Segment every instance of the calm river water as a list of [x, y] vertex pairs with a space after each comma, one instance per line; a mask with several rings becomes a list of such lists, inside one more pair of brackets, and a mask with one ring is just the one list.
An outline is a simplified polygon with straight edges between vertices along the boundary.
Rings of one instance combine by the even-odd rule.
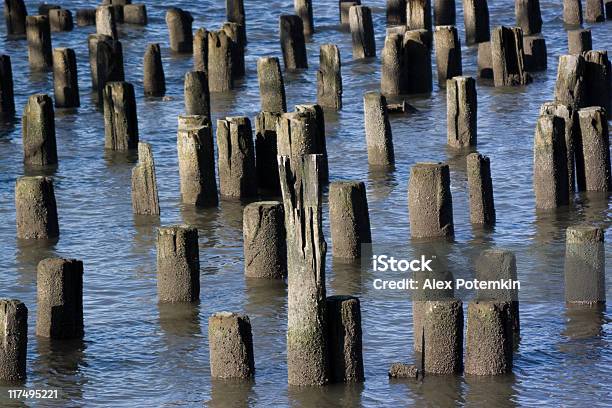
[[[459, 377], [428, 377], [422, 382], [390, 382], [386, 372], [393, 361], [413, 361], [411, 303], [406, 297], [371, 293], [371, 276], [360, 273], [359, 266], [334, 263], [328, 253], [327, 284], [328, 294], [351, 293], [362, 298], [366, 382], [362, 387], [288, 388], [285, 349], [286, 313], [286, 284], [243, 279], [241, 204], [223, 201], [216, 209], [198, 210], [180, 203], [176, 145], [177, 116], [183, 111], [183, 75], [193, 67], [191, 57], [170, 55], [164, 12], [171, 4], [191, 11], [195, 19], [194, 26], [217, 30], [225, 19], [224, 1], [147, 1], [150, 24], [145, 27], [121, 27], [127, 80], [136, 87], [141, 140], [152, 143], [157, 169], [162, 214], [158, 222], [135, 219], [131, 212], [130, 179], [135, 157], [104, 152], [103, 117], [92, 104], [86, 38], [94, 27], [76, 28], [73, 32], [53, 34], [53, 45], [74, 48], [77, 54], [82, 105], [77, 112], [56, 112], [57, 141], [60, 165], [54, 175], [61, 231], [60, 241], [52, 245], [18, 242], [15, 237], [14, 182], [23, 172], [20, 121], [0, 129], [0, 297], [16, 297], [30, 308], [27, 388], [59, 388], [60, 401], [26, 402], [25, 406], [289, 406], [293, 407], [354, 406], [503, 406], [611, 406], [612, 367], [610, 309], [601, 314], [567, 314], [563, 301], [564, 230], [570, 224], [585, 221], [607, 227], [612, 220], [609, 197], [579, 197], [573, 209], [536, 215], [532, 185], [532, 141], [540, 104], [552, 99], [558, 55], [566, 53], [567, 41], [561, 18], [561, 0], [541, 0], [550, 70], [535, 74], [533, 85], [504, 91], [480, 82], [478, 86], [478, 151], [491, 157], [498, 222], [493, 232], [474, 231], [469, 222], [465, 158], [447, 149], [445, 93], [435, 85], [432, 95], [409, 99], [419, 112], [391, 118], [397, 161], [396, 170], [385, 174], [369, 171], [364, 138], [362, 94], [379, 88], [380, 60], [352, 62], [350, 34], [339, 31], [337, 0], [314, 0], [316, 34], [308, 46], [309, 70], [285, 76], [288, 106], [315, 101], [319, 45], [330, 42], [340, 45], [344, 86], [344, 110], [325, 114], [331, 179], [362, 179], [367, 185], [374, 243], [410, 247], [407, 202], [409, 168], [418, 161], [447, 161], [450, 165], [457, 242], [446, 247], [449, 263], [470, 277], [471, 257], [485, 247], [498, 246], [515, 250], [521, 282], [521, 341], [512, 375], [476, 381]], [[49, 255], [83, 259], [85, 335], [83, 343], [50, 343], [34, 336], [36, 309], [36, 264]], [[199, 228], [202, 296], [199, 305], [160, 306], [156, 298], [155, 227], [177, 223], [188, 223]], [[280, 13], [293, 13], [292, 1], [246, 0], [248, 37], [247, 76], [232, 93], [212, 95], [213, 116], [245, 115], [253, 119], [259, 108], [256, 63], [258, 56], [280, 56], [277, 28]], [[245, 385], [210, 381], [206, 322], [211, 313], [223, 310], [247, 313], [252, 321], [257, 374], [255, 383]], [[0, 23], [0, 51], [12, 57], [18, 115], [31, 93], [52, 93], [52, 76], [29, 73], [25, 40], [5, 41], [5, 25]], [[146, 43], [161, 43], [169, 100], [143, 98], [142, 61]], [[489, 0], [492, 26], [514, 24], [513, 0]], [[384, 0], [366, 1], [373, 9], [378, 57], [383, 44], [385, 28]], [[592, 26], [595, 49], [612, 49], [611, 22]], [[476, 48], [463, 48], [464, 74], [476, 75]], [[87, 7], [91, 1], [61, 1], [65, 8]], [[12, 406], [5, 389], [0, 387], [0, 406]], [[464, 43], [461, 2], [457, 0], [459, 32]], [[612, 249], [607, 243], [609, 282]], [[39, 2], [26, 1], [32, 15]], [[330, 245], [328, 219], [324, 222]]]

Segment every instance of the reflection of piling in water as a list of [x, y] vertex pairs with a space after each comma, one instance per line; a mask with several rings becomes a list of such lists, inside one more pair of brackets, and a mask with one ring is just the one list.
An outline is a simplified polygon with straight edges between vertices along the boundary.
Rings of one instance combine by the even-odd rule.
[[375, 42], [371, 11], [369, 7], [357, 5], [349, 8], [349, 22], [352, 39], [352, 45], [353, 59], [358, 59], [374, 57], [376, 53]]
[[253, 378], [255, 373], [253, 349], [253, 345], [250, 320], [248, 316], [227, 312], [218, 312], [209, 317], [208, 336], [210, 352], [210, 359], [211, 377], [216, 378], [224, 378], [247, 379]]
[[139, 163], [132, 169], [132, 206], [134, 214], [151, 215], [158, 215], [160, 214], [155, 167], [151, 146], [150, 144], [140, 142], [138, 145], [138, 155]]
[[169, 35], [169, 42], [171, 50], [177, 53], [191, 53], [193, 49], [193, 41], [192, 26], [193, 18], [190, 13], [179, 8], [172, 7], [167, 10], [165, 19]]
[[476, 83], [473, 78], [465, 76], [458, 76], [446, 81], [447, 95], [447, 141], [449, 146], [456, 148], [467, 148], [476, 146], [477, 142], [477, 100]]
[[[587, 339], [604, 335], [603, 325], [607, 322], [604, 312], [605, 304], [593, 305], [590, 307], [580, 307], [575, 304], [565, 310], [565, 329], [561, 334], [573, 340], [578, 340]], [[582, 343], [578, 343], [578, 347], [582, 347]]]
[[583, 52], [592, 50], [592, 38], [590, 29], [578, 29], [574, 30], [567, 30], [568, 42], [568, 53], [573, 55], [582, 54]]
[[280, 65], [279, 59], [275, 57], [263, 57], [258, 59], [257, 64], [257, 68], [259, 88], [261, 111], [268, 112], [286, 112], [286, 101], [284, 83]]
[[250, 203], [244, 208], [243, 219], [243, 237], [245, 273], [245, 277], [258, 278], [283, 279], [287, 273], [287, 257], [283, 207], [281, 202], [272, 201]]
[[308, 68], [304, 34], [302, 21], [299, 16], [293, 15], [281, 15], [279, 22], [280, 40], [285, 70], [292, 70]]
[[368, 163], [373, 166], [380, 166], [385, 167], [392, 166], [395, 160], [391, 128], [388, 116], [386, 98], [378, 92], [368, 92], [364, 94], [364, 113], [366, 140], [368, 155]]
[[139, 139], [137, 109], [133, 84], [125, 82], [110, 82], [105, 85], [103, 94], [104, 110], [105, 138], [105, 149], [124, 151], [137, 148]]
[[83, 317], [83, 261], [72, 259], [48, 258], [39, 262], [37, 270], [37, 310], [36, 335], [56, 339], [80, 339], [84, 336]]
[[323, 235], [322, 222], [320, 174], [321, 156], [308, 154], [296, 157], [283, 156], [279, 157], [279, 171], [282, 188], [287, 238], [288, 278], [288, 304], [287, 349], [288, 380], [290, 385], [322, 385], [329, 382], [329, 365], [327, 341], [326, 299], [325, 280], [325, 256], [327, 249]]
[[566, 228], [565, 276], [565, 300], [568, 305], [589, 307], [593, 308], [605, 304], [605, 264], [604, 231], [596, 226], [577, 226]]
[[15, 188], [15, 200], [17, 232], [17, 237], [21, 239], [42, 239], [57, 238], [59, 235], [59, 229], [56, 203], [52, 179], [47, 177], [22, 177], [17, 180]]
[[469, 191], [470, 219], [472, 224], [479, 224], [487, 226], [491, 226], [496, 223], [496, 218], [493, 189], [490, 166], [490, 158], [476, 153], [472, 153], [467, 156], [467, 170]]
[[489, 41], [490, 39], [489, 14], [487, 0], [463, 0], [464, 21], [466, 41], [466, 46]]
[[330, 382], [356, 383], [365, 381], [362, 354], [362, 339], [360, 303], [358, 298], [351, 296], [329, 296], [327, 300], [328, 339], [330, 364]]
[[144, 55], [144, 62], [143, 66], [144, 76], [143, 80], [144, 94], [147, 96], [155, 96], [157, 97], [164, 96], [166, 89], [165, 80], [165, 76], [162, 61], [160, 45], [156, 43], [148, 45]]
[[0, 299], [0, 381], [12, 383], [17, 382], [23, 382], [26, 378], [27, 335], [27, 320], [28, 310], [26, 306], [18, 300]]
[[329, 193], [329, 203], [331, 238], [332, 240], [332, 253], [333, 257], [346, 259], [354, 259], [361, 258], [361, 252], [363, 244], [371, 243], [370, 223], [365, 185], [363, 182], [349, 181], [339, 181], [330, 184]]
[[496, 375], [510, 373], [512, 369], [513, 359], [513, 334], [511, 316], [511, 303], [500, 301], [471, 301], [468, 305], [467, 327], [466, 334], [466, 348], [465, 373], [471, 375]]
[[320, 106], [338, 110], [342, 109], [342, 96], [343, 90], [342, 86], [341, 65], [341, 60], [339, 50], [337, 46], [332, 44], [323, 44], [320, 48], [320, 59], [319, 68], [317, 72], [317, 102]]
[[159, 323], [162, 330], [168, 335], [183, 336], [188, 336], [199, 335], [201, 331], [199, 315], [199, 303], [158, 303], [159, 319]]
[[56, 142], [55, 121], [53, 103], [52, 99], [46, 94], [37, 94], [29, 97], [23, 112], [22, 125], [22, 131], [24, 158], [23, 162], [27, 166], [43, 166], [54, 165], [58, 163], [57, 155]]
[[601, 106], [585, 108], [578, 110], [579, 132], [577, 139], [576, 158], [576, 174], [578, 187], [578, 191], [594, 191], [603, 192], [612, 191], [612, 184], [611, 165], [609, 149], [609, 141], [608, 122], [606, 116], [606, 111]]
[[200, 288], [200, 271], [198, 237], [197, 229], [185, 226], [159, 227], [157, 237], [157, 279], [158, 297], [160, 302], [192, 302], [199, 300]]
[[217, 121], [218, 168], [220, 188], [220, 195], [227, 198], [248, 199], [257, 195], [257, 180], [255, 164], [255, 155], [252, 131], [250, 121], [247, 117], [228, 117]]

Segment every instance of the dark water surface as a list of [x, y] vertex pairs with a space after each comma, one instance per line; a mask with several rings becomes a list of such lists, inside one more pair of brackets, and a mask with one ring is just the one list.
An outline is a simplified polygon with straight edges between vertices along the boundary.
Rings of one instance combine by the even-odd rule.
[[[540, 104], [552, 99], [558, 55], [566, 53], [567, 41], [561, 18], [561, 0], [541, 0], [550, 70], [535, 74], [533, 85], [504, 91], [479, 82], [478, 151], [491, 157], [498, 222], [493, 232], [474, 231], [469, 222], [465, 157], [447, 149], [445, 92], [436, 87], [430, 96], [409, 99], [420, 112], [391, 118], [397, 162], [396, 171], [383, 174], [369, 171], [364, 137], [362, 94], [379, 88], [381, 61], [352, 62], [350, 34], [339, 32], [337, 0], [314, 0], [316, 35], [307, 46], [310, 70], [285, 76], [288, 106], [315, 101], [319, 45], [330, 42], [339, 44], [343, 64], [344, 110], [325, 114], [331, 180], [358, 179], [367, 183], [373, 238], [377, 245], [409, 244], [407, 189], [410, 166], [419, 161], [447, 161], [450, 165], [457, 242], [447, 248], [449, 262], [470, 275], [470, 257], [484, 247], [499, 246], [516, 250], [521, 292], [522, 341], [515, 357], [514, 375], [495, 378], [429, 377], [418, 383], [388, 381], [387, 370], [393, 361], [412, 361], [412, 322], [410, 301], [371, 293], [371, 276], [362, 276], [357, 266], [327, 262], [327, 294], [351, 293], [362, 297], [366, 384], [303, 389], [287, 387], [285, 344], [286, 318], [286, 286], [282, 283], [244, 280], [243, 273], [241, 204], [222, 201], [218, 209], [198, 210], [180, 203], [176, 145], [177, 116], [183, 111], [183, 75], [192, 68], [192, 58], [170, 55], [164, 12], [171, 5], [189, 10], [195, 16], [194, 28], [217, 29], [225, 19], [224, 1], [148, 1], [149, 26], [121, 28], [127, 80], [136, 87], [141, 140], [152, 143], [157, 169], [162, 215], [157, 223], [132, 216], [129, 179], [136, 157], [104, 152], [103, 117], [92, 104], [86, 37], [95, 27], [76, 28], [70, 33], [53, 33], [53, 45], [74, 48], [77, 54], [82, 105], [77, 112], [56, 112], [59, 166], [54, 175], [62, 238], [55, 244], [17, 242], [15, 235], [14, 182], [23, 172], [20, 122], [5, 126], [0, 131], [0, 297], [19, 297], [30, 308], [27, 388], [59, 388], [61, 401], [26, 402], [25, 406], [250, 406], [483, 406], [611, 406], [612, 367], [610, 310], [600, 313], [568, 313], [562, 303], [564, 231], [567, 226], [584, 220], [607, 228], [612, 218], [608, 197], [579, 197], [573, 209], [536, 215], [532, 185], [532, 141]], [[49, 255], [83, 259], [85, 340], [78, 343], [52, 343], [35, 337], [36, 295], [36, 264]], [[183, 222], [199, 228], [202, 295], [200, 305], [158, 305], [156, 295], [155, 228]], [[259, 108], [256, 66], [258, 56], [280, 56], [277, 30], [279, 14], [292, 12], [292, 1], [246, 0], [248, 40], [246, 77], [232, 93], [212, 95], [213, 118], [243, 114], [253, 119]], [[207, 316], [222, 309], [247, 313], [252, 321], [257, 375], [254, 383], [244, 384], [210, 381], [207, 334]], [[31, 93], [52, 93], [52, 76], [29, 73], [25, 40], [5, 41], [5, 25], [0, 23], [0, 51], [12, 57], [18, 115]], [[143, 98], [142, 61], [146, 43], [161, 43], [169, 100]], [[491, 25], [514, 24], [514, 1], [490, 0]], [[363, 2], [373, 7], [378, 57], [383, 44], [385, 24], [384, 0]], [[612, 22], [592, 26], [595, 49], [612, 49]], [[464, 74], [476, 76], [476, 48], [463, 48]], [[92, 4], [86, 1], [63, 1], [61, 5], [72, 10]], [[0, 406], [12, 406], [5, 389], [0, 387]], [[464, 43], [462, 10], [458, 1], [458, 25]], [[26, 1], [32, 15], [39, 2]], [[331, 247], [327, 218], [324, 231]]]

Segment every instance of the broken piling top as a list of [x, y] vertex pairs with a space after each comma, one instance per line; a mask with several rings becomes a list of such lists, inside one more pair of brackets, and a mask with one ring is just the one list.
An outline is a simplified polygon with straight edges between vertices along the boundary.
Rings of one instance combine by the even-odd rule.
[[26, 367], [28, 327], [27, 321], [28, 315], [28, 309], [21, 301], [14, 299], [0, 299], [0, 381], [10, 383], [18, 383], [23, 382], [26, 378]]
[[210, 352], [210, 360], [211, 376], [215, 378], [251, 379], [255, 373], [252, 333], [250, 320], [248, 316], [230, 312], [217, 312], [209, 317], [208, 335]]

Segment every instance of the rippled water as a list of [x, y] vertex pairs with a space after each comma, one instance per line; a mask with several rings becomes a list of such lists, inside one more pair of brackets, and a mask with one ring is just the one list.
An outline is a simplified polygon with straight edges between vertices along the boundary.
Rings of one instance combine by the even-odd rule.
[[[418, 383], [388, 381], [387, 370], [393, 361], [412, 361], [412, 323], [410, 302], [372, 294], [370, 276], [361, 276], [358, 267], [334, 263], [328, 256], [327, 285], [329, 294], [352, 293], [362, 297], [366, 383], [361, 387], [287, 388], [285, 345], [286, 317], [286, 285], [243, 279], [241, 204], [223, 201], [217, 209], [197, 210], [180, 203], [176, 145], [177, 116], [183, 111], [183, 76], [192, 66], [192, 58], [170, 55], [164, 17], [166, 6], [175, 5], [191, 11], [195, 18], [194, 27], [218, 28], [225, 19], [224, 1], [175, 1], [171, 3], [148, 1], [149, 26], [121, 28], [127, 79], [136, 89], [141, 140], [152, 143], [156, 163], [162, 213], [158, 223], [132, 216], [129, 181], [135, 157], [104, 152], [103, 116], [92, 106], [86, 38], [94, 27], [77, 28], [71, 33], [53, 33], [53, 45], [73, 47], [77, 54], [82, 105], [77, 112], [56, 112], [59, 167], [54, 175], [62, 238], [54, 245], [19, 242], [15, 237], [14, 181], [23, 174], [20, 121], [1, 127], [0, 141], [0, 297], [19, 297], [30, 308], [27, 388], [59, 388], [61, 400], [25, 404], [40, 406], [268, 406], [542, 406], [611, 406], [612, 363], [609, 308], [602, 314], [568, 314], [562, 301], [564, 228], [582, 220], [608, 227], [612, 218], [608, 197], [580, 197], [574, 209], [544, 215], [535, 213], [532, 185], [532, 140], [539, 106], [552, 98], [558, 56], [566, 52], [566, 35], [561, 21], [562, 1], [541, 0], [550, 70], [535, 74], [533, 85], [503, 91], [479, 82], [478, 151], [491, 157], [498, 221], [494, 231], [487, 234], [470, 228], [464, 157], [447, 150], [445, 94], [435, 86], [432, 95], [409, 100], [420, 112], [391, 118], [397, 162], [396, 171], [381, 174], [368, 170], [363, 126], [362, 93], [379, 88], [380, 60], [352, 62], [350, 34], [338, 31], [337, 0], [314, 0], [316, 35], [307, 46], [310, 70], [285, 76], [288, 106], [315, 101], [319, 45], [330, 42], [339, 44], [343, 63], [344, 109], [338, 113], [326, 112], [327, 141], [331, 179], [359, 179], [367, 183], [373, 238], [377, 244], [409, 244], [407, 189], [409, 168], [418, 161], [447, 161], [451, 167], [456, 243], [447, 248], [449, 261], [469, 275], [470, 257], [484, 247], [501, 246], [516, 250], [519, 277], [522, 281], [521, 308], [522, 337], [513, 375], [479, 380], [431, 376]], [[52, 343], [35, 337], [36, 295], [36, 264], [49, 255], [83, 259], [85, 340], [77, 343]], [[189, 223], [200, 229], [201, 293], [200, 305], [170, 306], [156, 304], [155, 227], [175, 223]], [[264, 55], [280, 56], [277, 29], [279, 13], [292, 13], [292, 2], [245, 0], [249, 44], [246, 52], [247, 76], [232, 93], [212, 95], [213, 116], [245, 115], [253, 119], [259, 108], [255, 60]], [[211, 381], [208, 361], [207, 316], [221, 310], [244, 312], [252, 318], [257, 376], [251, 385]], [[25, 40], [7, 41], [2, 24], [0, 52], [11, 55], [15, 80], [16, 104], [19, 115], [30, 93], [52, 93], [52, 76], [29, 73]], [[143, 98], [142, 59], [146, 43], [161, 43], [169, 100]], [[492, 26], [514, 23], [513, 1], [489, 0]], [[373, 7], [378, 56], [383, 44], [385, 23], [384, 0], [363, 2]], [[596, 49], [612, 49], [612, 26], [607, 23], [593, 26], [593, 42]], [[462, 48], [464, 74], [475, 76], [476, 48]], [[85, 1], [63, 1], [62, 5], [73, 10], [90, 5]], [[461, 2], [457, 0], [459, 30], [463, 42]], [[4, 388], [0, 388], [0, 405], [9, 406]], [[32, 15], [38, 2], [25, 1]], [[324, 228], [329, 241], [328, 219]]]

